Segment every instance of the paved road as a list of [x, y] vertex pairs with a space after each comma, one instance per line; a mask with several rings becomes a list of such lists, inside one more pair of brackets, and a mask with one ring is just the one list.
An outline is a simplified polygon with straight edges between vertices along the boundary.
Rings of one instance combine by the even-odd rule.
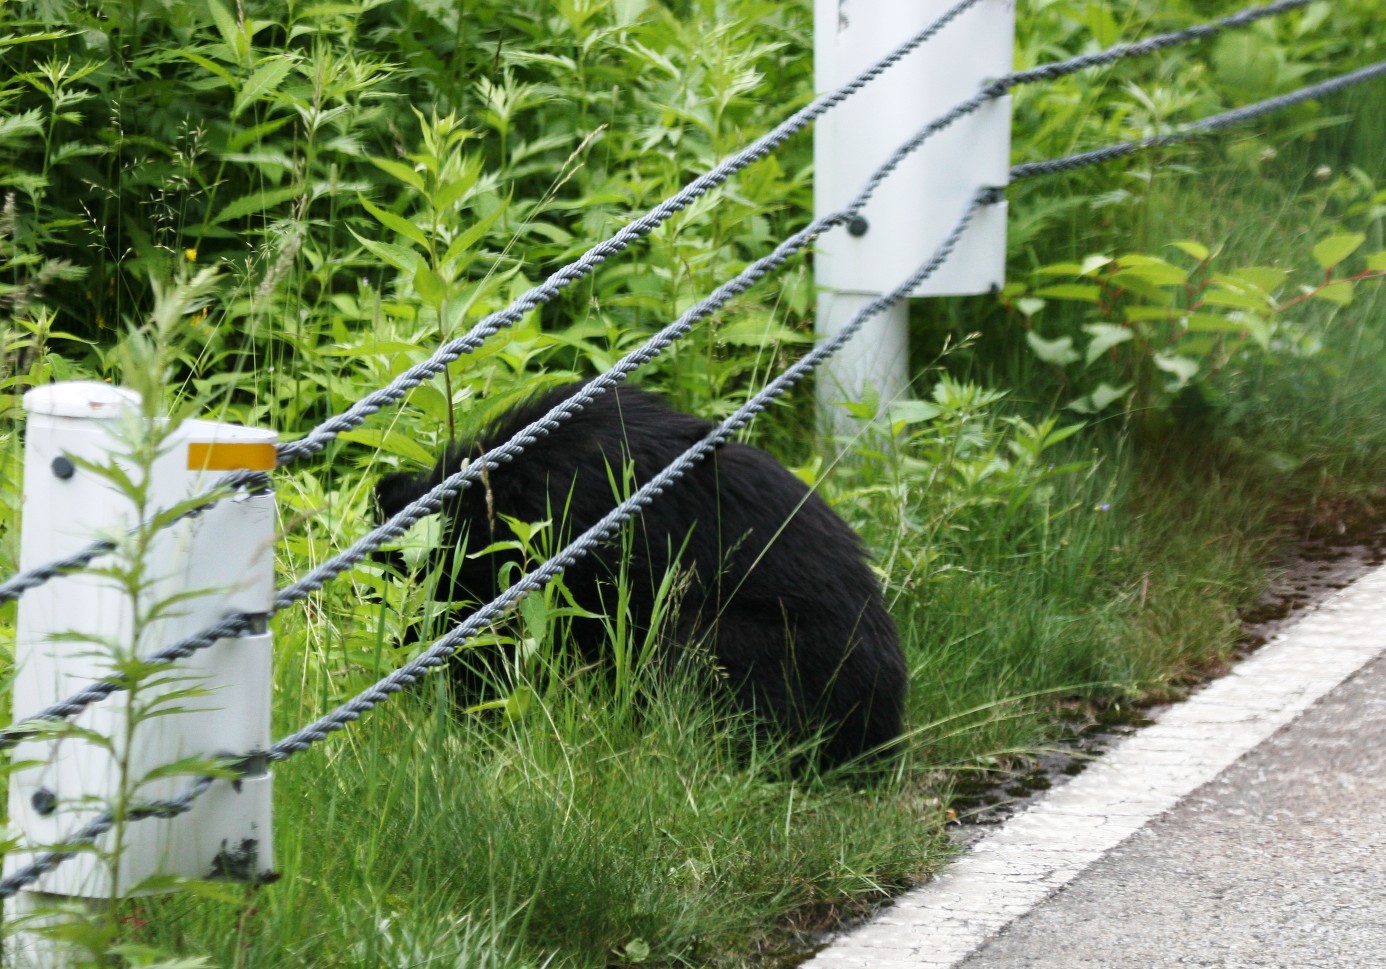
[[873, 923], [841, 939], [806, 964], [813, 969], [922, 969], [1159, 969], [1192, 966], [1244, 969], [1384, 969], [1386, 965], [1386, 568], [1364, 577], [1193, 698], [1164, 712], [1157, 723], [1120, 744], [1081, 776], [1005, 824], [928, 885], [899, 899]]

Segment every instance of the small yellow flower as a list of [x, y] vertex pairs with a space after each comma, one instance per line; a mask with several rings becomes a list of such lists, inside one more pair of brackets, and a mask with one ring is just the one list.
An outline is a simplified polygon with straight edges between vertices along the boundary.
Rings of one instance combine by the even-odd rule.
[[188, 248], [183, 251], [183, 254], [189, 262], [196, 262], [198, 253], [197, 248]]

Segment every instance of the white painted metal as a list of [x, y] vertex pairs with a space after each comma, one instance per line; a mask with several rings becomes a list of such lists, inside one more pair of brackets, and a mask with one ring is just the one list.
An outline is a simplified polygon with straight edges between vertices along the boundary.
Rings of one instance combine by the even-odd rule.
[[[18, 722], [111, 672], [113, 655], [147, 655], [236, 611], [268, 615], [272, 608], [275, 507], [272, 493], [237, 496], [157, 534], [142, 567], [148, 572], [142, 610], [178, 599], [132, 643], [135, 614], [130, 598], [114, 579], [89, 570], [51, 581], [21, 598], [18, 618], [13, 713]], [[135, 779], [176, 760], [264, 750], [269, 746], [271, 636], [261, 631], [198, 652], [134, 693], [118, 693], [72, 721], [111, 741], [111, 749], [76, 738], [24, 742], [15, 749], [14, 760], [36, 762], [10, 775], [9, 818], [27, 847], [60, 843], [106, 808], [120, 786], [120, 760], [128, 758], [127, 778]], [[137, 396], [102, 384], [78, 382], [42, 388], [26, 394], [27, 424], [20, 568], [25, 570], [74, 552], [98, 536], [119, 538], [139, 523], [130, 496], [72, 457], [103, 466], [113, 461], [135, 475], [120, 437], [141, 431]], [[169, 820], [145, 820], [128, 827], [117, 867], [108, 863], [117, 850], [108, 834], [101, 854], [81, 854], [40, 880], [33, 890], [62, 896], [101, 898], [138, 892], [141, 883], [155, 874], [203, 878], [219, 873], [255, 877], [272, 869], [270, 779], [268, 771], [237, 781], [217, 781], [188, 814]], [[263, 456], [276, 440], [273, 432], [205, 421], [186, 421], [175, 429], [151, 469], [151, 509], [166, 509], [205, 492], [226, 472], [191, 466], [190, 445], [249, 444]], [[192, 777], [160, 778], [138, 786], [137, 801], [181, 795]], [[199, 693], [173, 702], [180, 713], [142, 718], [171, 690], [197, 689]], [[7, 876], [27, 864], [33, 855], [17, 850], [4, 858]]]
[[[1004, 186], [1009, 178], [1010, 100], [1003, 96], [933, 136], [879, 186], [854, 231], [837, 228], [818, 240], [815, 267], [817, 285], [826, 292], [819, 301], [818, 332], [829, 335], [842, 329], [860, 303], [842, 294], [880, 295], [894, 289], [933, 254], [980, 188]], [[839, 210], [859, 192], [874, 170], [928, 123], [979, 92], [985, 83], [1009, 72], [1012, 66], [1015, 0], [981, 0], [925, 44], [815, 123], [815, 212], [820, 216]], [[831, 90], [859, 73], [953, 6], [956, 0], [816, 0], [815, 83], [819, 91]], [[907, 313], [897, 312], [879, 319], [853, 341], [870, 345], [830, 361], [818, 395], [821, 407], [871, 384], [885, 402], [902, 393], [908, 382]], [[1006, 205], [1001, 203], [979, 212], [946, 263], [912, 293], [917, 297], [985, 293], [1004, 283]]]
[[[831, 427], [825, 426], [823, 430], [848, 434], [858, 423], [849, 419], [841, 404], [861, 401], [876, 393], [882, 403], [908, 396], [908, 301], [901, 301], [867, 320], [860, 331], [839, 350], [818, 373], [817, 396], [821, 410]], [[819, 289], [817, 302], [820, 338], [833, 337], [876, 297], [872, 295]]]

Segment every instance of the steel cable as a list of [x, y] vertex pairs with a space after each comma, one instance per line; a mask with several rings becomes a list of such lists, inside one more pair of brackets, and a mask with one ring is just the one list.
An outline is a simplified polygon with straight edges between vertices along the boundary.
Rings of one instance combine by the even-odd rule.
[[[357, 427], [379, 410], [402, 399], [410, 391], [443, 371], [449, 363], [479, 348], [491, 336], [518, 321], [528, 311], [553, 299], [567, 285], [586, 276], [604, 260], [619, 252], [737, 172], [766, 155], [818, 117], [841, 102], [932, 37], [978, 1], [962, 0], [896, 50], [838, 89], [819, 98], [766, 135], [626, 226], [516, 299], [509, 307], [485, 317], [464, 336], [442, 345], [430, 357], [399, 374], [390, 383], [313, 428], [301, 439], [279, 445], [279, 463], [286, 464], [321, 452], [338, 434]], [[968, 114], [1020, 84], [1060, 77], [1081, 70], [1204, 38], [1306, 5], [1312, 0], [1283, 0], [1263, 7], [1251, 8], [1218, 20], [1135, 43], [1118, 45], [1103, 51], [1010, 74], [984, 87], [979, 94], [949, 111], [948, 123]]]

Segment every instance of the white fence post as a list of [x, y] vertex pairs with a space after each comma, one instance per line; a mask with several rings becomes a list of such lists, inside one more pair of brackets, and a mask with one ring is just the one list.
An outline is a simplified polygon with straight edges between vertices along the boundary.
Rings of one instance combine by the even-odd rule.
[[[833, 229], [818, 241], [815, 269], [819, 294], [817, 327], [821, 336], [834, 336], [871, 299], [897, 287], [935, 251], [980, 188], [1005, 186], [1009, 164], [1010, 100], [1003, 96], [934, 135], [882, 184], [852, 227]], [[1015, 0], [980, 0], [934, 37], [815, 123], [815, 214], [821, 217], [845, 206], [889, 155], [928, 123], [1012, 69]], [[821, 92], [839, 87], [943, 14], [957, 0], [815, 0], [815, 88]], [[877, 316], [819, 373], [818, 398], [823, 427], [846, 432], [850, 427], [838, 402], [861, 399], [872, 388], [884, 404], [907, 393], [909, 381], [908, 305], [904, 302]], [[1004, 283], [1006, 207], [1004, 202], [979, 211], [948, 261], [914, 292], [915, 296], [976, 294], [990, 291]]]
[[[12, 713], [17, 723], [111, 673], [112, 652], [145, 655], [205, 628], [232, 612], [269, 616], [274, 596], [275, 497], [268, 491], [235, 495], [156, 534], [145, 566], [151, 579], [142, 608], [181, 597], [138, 643], [130, 642], [135, 606], [111, 578], [90, 570], [55, 579], [26, 593], [19, 603]], [[265, 751], [270, 741], [271, 636], [263, 623], [249, 635], [221, 641], [170, 668], [171, 681], [162, 677], [138, 690], [138, 706], [170, 690], [197, 689], [198, 694], [176, 701], [178, 713], [141, 719], [124, 691], [74, 717], [72, 723], [114, 741], [111, 750], [73, 735], [25, 741], [14, 750], [15, 762], [34, 762], [10, 774], [9, 815], [23, 846], [3, 859], [7, 877], [24, 867], [45, 847], [62, 842], [107, 809], [122, 786], [120, 758], [128, 758], [125, 787], [161, 766], [181, 759]], [[79, 550], [96, 537], [121, 535], [138, 526], [131, 497], [80, 463], [118, 464], [139, 478], [110, 429], [139, 420], [138, 395], [105, 384], [76, 381], [39, 388], [25, 394], [27, 421], [20, 568], [30, 569]], [[256, 879], [271, 871], [271, 775], [264, 764], [252, 764], [238, 781], [218, 780], [186, 813], [172, 819], [148, 819], [129, 825], [122, 846], [103, 836], [99, 851], [77, 855], [30, 887], [34, 895], [7, 906], [7, 918], [40, 909], [41, 895], [96, 900], [144, 892], [140, 885], [154, 875]], [[206, 492], [229, 470], [274, 467], [274, 432], [192, 419], [175, 428], [150, 470], [151, 506], [162, 511]], [[7, 966], [70, 965], [70, 952], [23, 928], [9, 943]], [[177, 797], [189, 787], [192, 776], [153, 779], [135, 789], [136, 802]]]

